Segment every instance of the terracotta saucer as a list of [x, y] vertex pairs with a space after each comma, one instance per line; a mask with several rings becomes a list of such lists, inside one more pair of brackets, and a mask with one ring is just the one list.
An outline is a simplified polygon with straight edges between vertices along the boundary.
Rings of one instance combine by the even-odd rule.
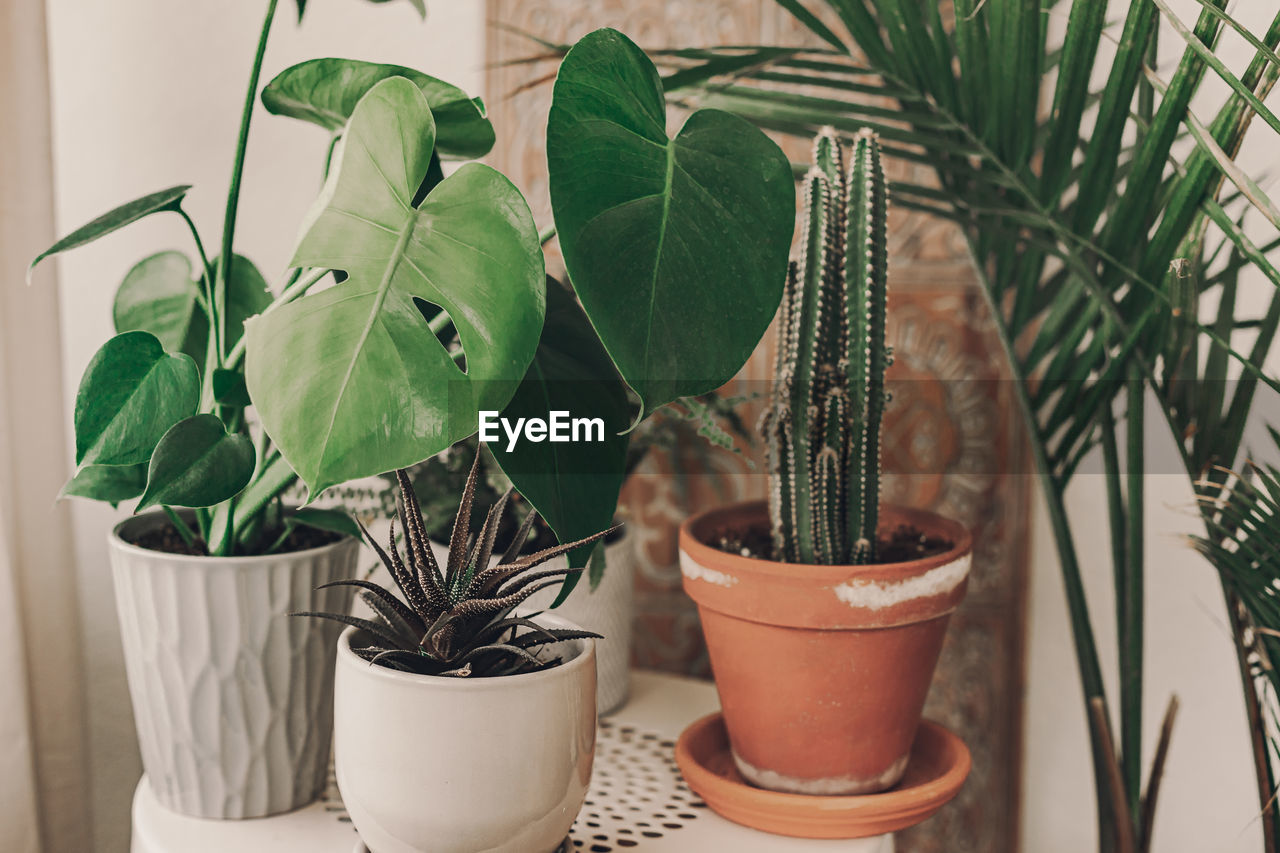
[[676, 759], [687, 783], [714, 811], [734, 822], [776, 834], [808, 838], [862, 838], [898, 831], [922, 822], [956, 796], [972, 767], [970, 751], [960, 738], [942, 726], [926, 720], [920, 723], [904, 778], [893, 790], [875, 794], [844, 796], [817, 796], [775, 792], [752, 786], [743, 780], [734, 765], [721, 712], [700, 718], [683, 731], [676, 746]]

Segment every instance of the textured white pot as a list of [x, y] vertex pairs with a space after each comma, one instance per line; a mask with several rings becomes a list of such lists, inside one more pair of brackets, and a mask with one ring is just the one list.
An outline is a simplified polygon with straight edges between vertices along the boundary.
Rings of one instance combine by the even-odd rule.
[[128, 519], [111, 531], [109, 544], [127, 675], [144, 768], [159, 801], [173, 811], [204, 818], [255, 818], [295, 809], [313, 801], [324, 789], [331, 741], [334, 649], [341, 625], [324, 620], [289, 616], [290, 612], [312, 610], [346, 612], [352, 595], [344, 588], [316, 591], [321, 584], [355, 576], [359, 543], [352, 538], [306, 551], [260, 557], [191, 557], [144, 549], [126, 542], [140, 531], [166, 523], [158, 512]]
[[[601, 716], [614, 712], [626, 702], [630, 689], [630, 664], [634, 618], [635, 537], [624, 533], [623, 538], [605, 547], [606, 570], [599, 585], [593, 590], [585, 573], [566, 601], [552, 612], [587, 629], [602, 635], [603, 639], [596, 641], [598, 678], [597, 705]], [[540, 610], [550, 606], [558, 589], [548, 589], [535, 594], [522, 605], [525, 609]], [[548, 568], [564, 564], [564, 557], [548, 563]]]
[[[584, 801], [590, 779], [595, 741], [595, 655], [592, 641], [575, 641], [558, 647], [568, 661], [544, 671], [491, 678], [467, 678], [413, 675], [363, 661], [350, 650], [355, 629], [346, 629], [339, 638], [335, 699], [335, 761], [338, 786], [354, 825], [371, 853], [552, 853], [566, 837]], [[544, 614], [536, 621], [549, 627], [574, 627], [565, 620]]]

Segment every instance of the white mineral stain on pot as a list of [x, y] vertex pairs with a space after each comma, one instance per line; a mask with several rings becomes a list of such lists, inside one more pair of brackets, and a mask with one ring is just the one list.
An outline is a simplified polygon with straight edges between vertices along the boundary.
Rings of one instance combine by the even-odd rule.
[[738, 578], [728, 574], [702, 566], [691, 558], [688, 554], [680, 552], [680, 566], [683, 575], [688, 578], [703, 581], [725, 587], [730, 587], [738, 583]]
[[883, 791], [900, 781], [906, 769], [909, 755], [904, 755], [895, 761], [881, 774], [871, 777], [842, 776], [807, 779], [791, 777], [771, 770], [756, 768], [741, 758], [736, 752], [731, 750], [736, 767], [743, 778], [755, 785], [770, 790], [810, 795], [837, 796], [865, 794]]
[[843, 602], [851, 607], [880, 610], [916, 600], [950, 593], [967, 579], [971, 565], [971, 554], [966, 554], [951, 562], [937, 567], [919, 576], [899, 581], [852, 580], [834, 587], [835, 594]]

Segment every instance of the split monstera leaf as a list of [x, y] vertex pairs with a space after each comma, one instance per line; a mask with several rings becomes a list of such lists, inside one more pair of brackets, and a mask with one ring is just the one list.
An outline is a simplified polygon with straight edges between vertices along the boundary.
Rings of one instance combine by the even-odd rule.
[[[377, 83], [357, 104], [291, 265], [343, 270], [348, 278], [330, 289], [309, 295], [248, 322], [246, 380], [266, 430], [313, 493], [348, 480], [414, 464], [476, 431], [478, 410], [504, 407], [522, 378], [537, 347], [545, 309], [543, 262], [536, 227], [522, 195], [503, 175], [485, 165], [467, 164], [432, 188], [417, 208], [411, 201], [427, 174], [435, 148], [435, 125], [426, 96], [409, 79], [393, 77]], [[420, 303], [443, 309], [461, 341], [460, 362], [428, 328]]]

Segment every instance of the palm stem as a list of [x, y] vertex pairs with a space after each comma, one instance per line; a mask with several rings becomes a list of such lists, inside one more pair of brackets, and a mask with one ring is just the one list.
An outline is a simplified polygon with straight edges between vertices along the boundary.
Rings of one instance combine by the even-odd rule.
[[1108, 792], [1107, 768], [1102, 756], [1106, 739], [1097, 724], [1092, 708], [1096, 699], [1106, 714], [1107, 703], [1095, 638], [1065, 502], [1064, 486], [1051, 473], [1044, 440], [1027, 393], [1027, 380], [1023, 375], [999, 305], [995, 301], [995, 288], [979, 258], [978, 249], [970, 235], [967, 242], [974, 268], [982, 282], [980, 289], [987, 300], [1007, 363], [1015, 377], [1011, 386], [1028, 435], [1030, 447], [1053, 531], [1068, 607], [1077, 664], [1084, 694], [1086, 719], [1089, 723], [1092, 750], [1100, 846], [1100, 851], [1110, 851], [1114, 843], [1116, 818]]

